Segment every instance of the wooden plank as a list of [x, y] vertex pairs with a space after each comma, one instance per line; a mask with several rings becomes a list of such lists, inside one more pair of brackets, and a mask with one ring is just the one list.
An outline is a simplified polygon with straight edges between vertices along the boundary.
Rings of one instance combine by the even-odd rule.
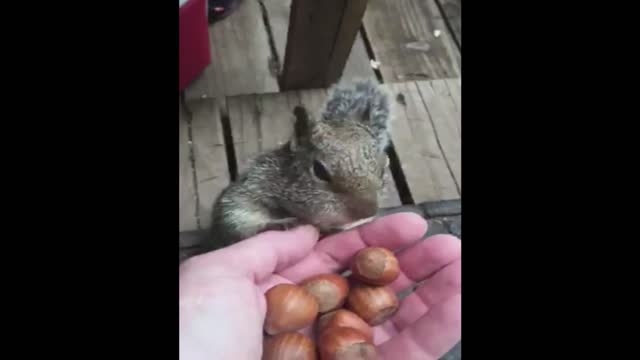
[[357, 36], [341, 77], [341, 80], [370, 79], [376, 79], [376, 75], [371, 65], [370, 59], [367, 53], [364, 42], [360, 33]]
[[[398, 206], [402, 204], [390, 170], [389, 166], [385, 167], [384, 181], [385, 185], [378, 195], [379, 206], [383, 208]], [[300, 101], [312, 114], [319, 114], [320, 111], [326, 100], [327, 92], [323, 89], [315, 89], [313, 90], [303, 90], [299, 91], [300, 97]]]
[[180, 231], [194, 230], [198, 228], [196, 209], [197, 205], [196, 200], [196, 190], [194, 185], [193, 170], [192, 166], [189, 136], [189, 121], [187, 113], [180, 102], [179, 109], [179, 204], [179, 227]]
[[285, 93], [254, 95], [231, 97], [227, 102], [238, 171], [243, 172], [249, 167], [253, 158], [262, 153], [275, 148], [289, 139], [293, 130], [293, 108], [299, 103], [298, 94], [294, 92]]
[[395, 98], [397, 103], [395, 107], [394, 120], [392, 127], [392, 140], [400, 161], [402, 170], [408, 184], [415, 203], [456, 199], [460, 197], [456, 184], [449, 170], [445, 159], [438, 145], [438, 140], [429, 113], [424, 104], [417, 86], [413, 81], [406, 83], [394, 83], [385, 85]]
[[[291, 5], [291, 0], [259, 0], [264, 7], [270, 28], [277, 54], [280, 61], [280, 65], [281, 67], [284, 60], [287, 38], [287, 33], [289, 25], [289, 21]], [[279, 68], [278, 73], [283, 69]]]
[[435, 81], [423, 81], [417, 82], [417, 84], [421, 97], [427, 108], [438, 140], [439, 145], [450, 170], [456, 181], [458, 191], [461, 191], [461, 142], [460, 115], [450, 94], [446, 83], [442, 80]]
[[213, 97], [255, 93], [278, 92], [277, 80], [270, 68], [271, 51], [259, 4], [256, 0], [249, 1], [242, 1], [237, 10], [226, 19], [209, 26], [212, 62], [200, 77], [193, 82], [185, 92], [187, 102], [204, 97]]
[[[273, 37], [277, 53], [281, 63], [284, 61], [291, 6], [291, 0], [261, 0], [265, 8]], [[375, 73], [371, 67], [370, 62], [361, 34], [358, 33], [347, 60], [341, 79], [345, 79], [349, 80], [367, 78], [375, 79]], [[279, 72], [283, 69], [278, 69]]]
[[409, 80], [420, 80], [456, 77], [460, 75], [460, 54], [450, 34], [434, 0], [371, 0], [364, 17], [364, 26], [376, 58], [380, 63], [380, 71], [385, 82], [401, 82]]
[[445, 80], [451, 96], [456, 106], [458, 112], [461, 114], [462, 110], [461, 95], [461, 81], [460, 77], [455, 79], [447, 79]]
[[228, 165], [226, 155], [221, 119], [221, 106], [216, 99], [204, 99], [191, 102], [189, 108], [192, 114], [192, 131], [195, 169], [198, 193], [198, 215], [201, 229], [206, 229], [210, 225], [211, 209], [216, 196], [229, 184]]
[[461, 46], [461, 0], [437, 0], [441, 6], [447, 21], [452, 29], [456, 42]]
[[368, 0], [326, 0], [321, 2], [313, 0], [293, 0], [291, 6], [290, 20], [288, 29], [284, 63], [280, 85], [282, 90], [303, 89], [326, 87], [338, 81], [345, 67], [346, 62], [357, 36]]
[[200, 246], [203, 241], [209, 234], [208, 230], [194, 230], [190, 231], [179, 232], [179, 240], [180, 248], [186, 248]]
[[380, 207], [385, 208], [394, 206], [398, 206], [402, 204], [400, 197], [390, 170], [389, 166], [386, 166], [384, 174], [384, 185], [383, 189], [379, 192], [378, 199]]
[[362, 24], [362, 20], [369, 0], [347, 0], [344, 6], [339, 30], [337, 32], [326, 76], [329, 85], [339, 80], [342, 76], [349, 56], [354, 46], [355, 41], [359, 34], [359, 30]]

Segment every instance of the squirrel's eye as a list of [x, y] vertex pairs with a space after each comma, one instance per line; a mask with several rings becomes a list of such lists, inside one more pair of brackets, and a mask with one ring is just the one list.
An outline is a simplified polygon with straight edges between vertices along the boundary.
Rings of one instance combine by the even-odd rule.
[[319, 179], [323, 181], [328, 182], [330, 181], [330, 175], [326, 168], [325, 167], [320, 161], [316, 160], [313, 163], [313, 171], [315, 176]]

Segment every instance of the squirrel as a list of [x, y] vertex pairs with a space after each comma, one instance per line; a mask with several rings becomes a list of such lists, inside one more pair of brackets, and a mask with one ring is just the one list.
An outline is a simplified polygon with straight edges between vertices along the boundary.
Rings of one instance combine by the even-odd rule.
[[329, 233], [347, 224], [375, 216], [378, 210], [377, 192], [384, 186], [384, 170], [388, 163], [386, 149], [389, 143], [389, 132], [391, 113], [391, 104], [388, 93], [372, 80], [337, 83], [330, 88], [327, 100], [320, 109], [310, 112], [303, 106], [296, 106], [292, 112], [295, 116], [293, 134], [287, 143], [255, 158], [249, 168], [219, 194], [213, 204], [209, 233], [203, 245], [209, 251], [230, 245], [267, 230], [285, 230], [299, 225], [308, 224], [315, 226], [321, 233]]

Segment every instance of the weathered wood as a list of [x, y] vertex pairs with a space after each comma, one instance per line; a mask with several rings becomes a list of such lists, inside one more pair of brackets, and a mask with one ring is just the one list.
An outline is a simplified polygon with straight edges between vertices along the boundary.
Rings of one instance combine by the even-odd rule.
[[421, 97], [416, 82], [394, 83], [385, 85], [395, 98], [396, 102], [394, 120], [392, 127], [392, 140], [400, 161], [402, 170], [415, 203], [444, 200], [456, 199], [460, 197], [456, 184], [449, 170], [445, 159], [438, 145], [438, 140], [428, 111]]
[[456, 78], [454, 79], [447, 79], [445, 80], [451, 96], [456, 106], [458, 113], [462, 113], [461, 90], [461, 78]]
[[326, 78], [329, 85], [342, 77], [347, 61], [356, 40], [359, 34], [359, 30], [362, 24], [362, 20], [367, 6], [368, 0], [346, 0], [343, 10], [340, 26], [335, 38], [335, 41], [327, 71]]
[[221, 120], [221, 106], [216, 99], [204, 99], [191, 102], [189, 106], [192, 116], [191, 126], [192, 130], [195, 170], [198, 194], [198, 215], [201, 229], [207, 229], [210, 223], [211, 209], [216, 196], [229, 184], [228, 166], [224, 142], [224, 137]]
[[236, 11], [226, 19], [209, 26], [212, 62], [200, 77], [193, 82], [185, 92], [186, 100], [190, 101], [204, 97], [212, 97], [271, 92], [278, 92], [277, 79], [270, 69], [271, 51], [259, 4], [257, 0], [248, 0], [241, 3]]
[[198, 246], [202, 243], [204, 239], [208, 234], [208, 230], [193, 230], [191, 231], [185, 231], [179, 233], [179, 242], [180, 248], [186, 248]]
[[370, 59], [367, 53], [364, 42], [360, 33], [358, 33], [356, 40], [352, 48], [340, 80], [370, 79], [376, 79], [376, 75], [371, 65]]
[[[394, 182], [389, 166], [385, 169], [384, 178], [385, 185], [378, 195], [379, 206], [383, 208], [397, 206], [401, 204], [401, 200]], [[300, 98], [300, 102], [315, 116], [319, 116], [319, 112], [326, 100], [327, 92], [323, 89], [315, 89], [311, 90], [299, 90]]]
[[[290, 15], [291, 4], [291, 0], [260, 0], [265, 8], [267, 20], [270, 27], [279, 61], [280, 67], [276, 69], [279, 74], [282, 70], [282, 64], [284, 61]], [[348, 57], [341, 79], [349, 80], [366, 78], [375, 79], [375, 73], [371, 67], [370, 60], [366, 50], [364, 42], [359, 32]]]
[[389, 167], [390, 166], [386, 166], [384, 173], [384, 186], [378, 195], [379, 207], [386, 207], [397, 206], [402, 204], [399, 194]]
[[380, 71], [385, 82], [400, 82], [410, 80], [434, 79], [456, 77], [460, 75], [460, 53], [454, 43], [434, 0], [370, 0], [369, 5], [364, 17], [364, 26], [375, 56], [380, 63]]
[[293, 92], [273, 94], [252, 95], [232, 97], [228, 98], [228, 108], [238, 172], [243, 172], [249, 167], [252, 160], [258, 155], [269, 150], [273, 149], [289, 140], [293, 130], [293, 109], [299, 102], [298, 94]]
[[455, 103], [450, 94], [449, 89], [443, 80], [438, 80], [434, 81], [424, 81], [416, 82], [422, 99], [426, 106], [438, 140], [438, 144], [442, 151], [448, 167], [454, 178], [459, 192], [462, 186], [461, 180], [461, 143], [460, 114], [457, 110]]
[[280, 86], [282, 90], [321, 88], [329, 86], [338, 81], [342, 74], [347, 60], [357, 36], [367, 4], [368, 0], [327, 0], [323, 1], [307, 0], [292, 0], [284, 62]]
[[197, 206], [196, 197], [196, 190], [194, 184], [193, 170], [191, 158], [191, 146], [189, 136], [189, 121], [187, 113], [180, 102], [179, 109], [179, 165], [180, 169], [179, 174], [179, 229], [182, 231], [197, 229], [198, 225], [196, 211]]
[[452, 29], [455, 39], [461, 48], [461, 0], [437, 0], [440, 4], [445, 16], [447, 21]]
[[287, 33], [289, 25], [291, 4], [292, 0], [257, 0], [260, 1], [266, 12], [266, 17], [271, 30], [272, 37], [280, 64], [277, 70], [278, 74], [282, 71], [282, 65], [284, 61], [285, 52], [287, 40]]

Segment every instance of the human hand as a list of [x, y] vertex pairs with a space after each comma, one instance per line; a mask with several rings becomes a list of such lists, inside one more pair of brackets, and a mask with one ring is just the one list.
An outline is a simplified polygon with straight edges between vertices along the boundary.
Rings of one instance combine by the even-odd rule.
[[344, 271], [354, 254], [365, 246], [380, 246], [393, 250], [406, 248], [397, 255], [402, 272], [390, 286], [396, 293], [408, 288], [417, 282], [423, 282], [414, 292], [403, 300], [397, 313], [385, 323], [374, 328], [374, 342], [382, 359], [414, 359], [437, 360], [456, 344], [461, 336], [461, 241], [451, 235], [436, 235], [421, 241], [427, 227], [425, 220], [416, 214], [402, 213], [383, 217], [361, 227], [328, 237], [319, 242], [317, 230], [307, 225], [286, 232], [270, 231], [223, 249], [189, 259], [180, 266], [180, 356], [182, 360], [216, 359], [251, 360], [260, 359], [262, 354], [263, 326], [266, 310], [265, 292], [273, 286], [282, 283], [298, 283], [314, 274]]

